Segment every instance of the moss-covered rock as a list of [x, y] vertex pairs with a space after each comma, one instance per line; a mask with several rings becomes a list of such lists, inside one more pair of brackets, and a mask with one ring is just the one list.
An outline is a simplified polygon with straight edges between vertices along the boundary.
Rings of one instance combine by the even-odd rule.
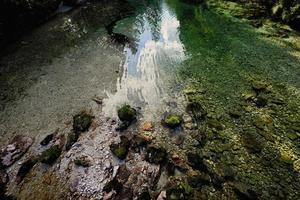
[[151, 163], [157, 164], [161, 164], [166, 161], [167, 155], [167, 153], [165, 149], [164, 148], [152, 145], [149, 145], [147, 149], [146, 160]]
[[78, 133], [81, 132], [87, 131], [89, 128], [92, 122], [92, 120], [94, 117], [87, 113], [88, 112], [83, 111], [82, 112], [78, 114], [73, 117], [73, 130]]
[[120, 120], [126, 122], [131, 122], [135, 120], [136, 118], [136, 110], [129, 105], [126, 104], [124, 105], [117, 110], [117, 113]]
[[120, 140], [121, 139], [120, 143], [114, 143], [110, 145], [110, 149], [113, 153], [115, 155], [120, 159], [125, 159], [127, 155], [129, 149], [130, 143], [128, 139], [124, 136], [121, 136]]
[[166, 115], [164, 119], [164, 123], [167, 127], [171, 128], [175, 128], [181, 125], [182, 121], [183, 121], [181, 116], [174, 114], [170, 114]]
[[69, 132], [71, 133], [68, 133], [66, 145], [66, 149], [67, 151], [70, 150], [73, 145], [74, 144], [76, 143], [79, 137], [79, 134], [74, 132]]
[[51, 147], [43, 152], [42, 153], [39, 158], [39, 159], [41, 163], [50, 164], [54, 163], [59, 157], [62, 151], [61, 147], [59, 145], [55, 145]]

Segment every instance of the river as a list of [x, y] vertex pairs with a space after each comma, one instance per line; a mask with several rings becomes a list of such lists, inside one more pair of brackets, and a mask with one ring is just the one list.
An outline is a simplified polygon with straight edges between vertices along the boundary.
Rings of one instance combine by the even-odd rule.
[[[300, 169], [300, 50], [300, 40], [299, 33], [289, 30], [288, 37], [278, 37], [277, 30], [286, 30], [285, 26], [269, 22], [258, 28], [249, 25], [247, 21], [235, 17], [216, 6], [209, 9], [175, 0], [131, 1], [127, 3], [116, 1], [90, 3], [68, 13], [60, 14], [50, 21], [34, 30], [7, 48], [0, 59], [0, 144], [4, 145], [15, 135], [27, 135], [35, 139], [27, 157], [45, 150], [38, 144], [46, 135], [56, 130], [64, 136], [72, 129], [72, 117], [82, 109], [95, 115], [93, 129], [84, 134], [69, 152], [64, 152], [57, 167], [35, 166], [34, 172], [22, 186], [16, 189], [13, 181], [9, 183], [9, 191], [21, 199], [32, 199], [31, 190], [41, 199], [59, 199], [66, 196], [76, 199], [104, 198], [103, 187], [115, 174], [115, 168], [126, 165], [131, 174], [138, 174], [135, 182], [129, 178], [124, 183], [136, 198], [140, 188], [148, 183], [151, 196], [156, 198], [161, 191], [173, 192], [164, 184], [168, 180], [167, 167], [149, 164], [143, 160], [143, 153], [139, 154], [133, 150], [125, 161], [120, 161], [111, 155], [108, 144], [120, 140], [115, 130], [118, 108], [125, 104], [132, 105], [138, 112], [138, 121], [125, 132], [133, 143], [134, 137], [143, 131], [141, 127], [144, 122], [152, 122], [155, 130], [146, 133], [153, 143], [164, 147], [175, 164], [175, 177], [179, 176], [181, 182], [188, 182], [188, 186], [180, 184], [182, 194], [188, 199], [261, 199], [280, 198], [299, 199]], [[161, 124], [163, 117], [170, 112], [182, 115], [184, 122], [181, 128], [170, 130]], [[78, 169], [70, 164], [79, 155], [87, 155], [94, 161], [89, 170]], [[19, 167], [16, 163], [9, 171], [12, 178]], [[126, 37], [126, 41], [119, 41], [116, 36]], [[113, 24], [112, 33], [107, 29]], [[117, 198], [125, 198], [122, 192]], [[52, 183], [48, 181], [54, 173]], [[149, 174], [156, 177], [154, 182]]]

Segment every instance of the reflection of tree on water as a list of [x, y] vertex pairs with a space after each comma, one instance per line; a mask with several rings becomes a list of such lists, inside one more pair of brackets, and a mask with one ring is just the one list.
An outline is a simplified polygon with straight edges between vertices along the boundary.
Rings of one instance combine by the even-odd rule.
[[[144, 6], [142, 6], [146, 9], [145, 13], [138, 18], [138, 24], [139, 22], [142, 28], [145, 21], [146, 20], [150, 28], [152, 36], [152, 38], [154, 41], [158, 41], [160, 38], [160, 32], [161, 24], [162, 18], [161, 20], [162, 14], [161, 16], [162, 10], [162, 5], [161, 0], [156, 0], [152, 1], [146, 1]], [[145, 18], [144, 20], [141, 18]]]

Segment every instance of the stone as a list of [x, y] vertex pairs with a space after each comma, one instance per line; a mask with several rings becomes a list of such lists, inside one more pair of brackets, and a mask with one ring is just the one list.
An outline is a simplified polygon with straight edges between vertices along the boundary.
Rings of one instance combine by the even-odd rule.
[[121, 121], [123, 122], [119, 123], [115, 130], [118, 131], [122, 132], [123, 131], [127, 129], [131, 124], [131, 122], [127, 121]]
[[137, 196], [137, 200], [151, 200], [151, 197], [149, 192], [148, 189], [143, 189]]
[[136, 114], [137, 116], [136, 110], [129, 105], [126, 104], [124, 105], [120, 108], [117, 111], [118, 116], [121, 121], [131, 122], [135, 120], [136, 118]]
[[164, 148], [152, 145], [149, 145], [147, 148], [146, 156], [146, 160], [151, 163], [157, 164], [161, 164], [166, 161], [167, 155], [167, 153], [165, 149]]
[[299, 136], [297, 133], [293, 132], [289, 132], [288, 134], [287, 132], [287, 137], [292, 140], [295, 140], [300, 137]]
[[16, 161], [22, 157], [27, 151], [32, 144], [33, 143], [33, 139], [32, 138], [27, 136], [18, 135], [16, 136], [15, 136], [5, 148], [1, 149], [1, 151], [0, 156], [1, 154], [0, 163], [0, 168], [5, 168], [10, 166]]
[[242, 133], [241, 138], [242, 136], [242, 141], [244, 145], [245, 148], [251, 153], [259, 153], [263, 149], [263, 145], [262, 144], [257, 138], [258, 136], [256, 134], [249, 131], [245, 131], [247, 132]]
[[188, 153], [187, 156], [188, 161], [190, 166], [194, 169], [204, 172], [208, 171], [207, 170], [207, 168], [203, 161], [203, 159], [199, 154], [193, 153]]
[[88, 130], [92, 123], [92, 119], [95, 118], [89, 114], [85, 111], [83, 111], [73, 117], [73, 128], [74, 132], [78, 133], [83, 132]]
[[202, 120], [206, 117], [207, 113], [206, 111], [199, 102], [193, 101], [195, 102], [191, 102], [187, 104], [186, 108], [186, 112], [193, 116], [196, 120]]
[[256, 98], [257, 94], [254, 90], [250, 90], [245, 92], [242, 94], [242, 96], [246, 101], [253, 100]]
[[153, 131], [154, 127], [154, 126], [152, 122], [145, 122], [144, 124], [143, 122], [142, 129], [144, 131]]
[[21, 166], [18, 171], [17, 176], [17, 182], [20, 183], [30, 171], [34, 166], [37, 162], [38, 160], [35, 158], [29, 158], [29, 159], [22, 163]]
[[190, 199], [193, 191], [193, 189], [188, 183], [184, 182], [176, 181], [178, 182], [173, 183], [167, 188], [166, 193], [166, 199], [169, 200], [175, 200], [186, 199]]
[[182, 120], [181, 116], [174, 114], [170, 114], [166, 115], [164, 119], [164, 123], [167, 127], [171, 128], [175, 128], [181, 125], [182, 121]]
[[255, 101], [254, 101], [258, 108], [259, 107], [265, 107], [268, 103], [268, 96], [263, 93], [261, 93], [256, 97]]
[[115, 191], [117, 195], [118, 194], [122, 191], [123, 187], [123, 184], [119, 182], [115, 177], [114, 179], [113, 179], [106, 184], [103, 189], [103, 191], [107, 192], [108, 193], [112, 191]]
[[66, 148], [67, 151], [70, 150], [73, 145], [74, 144], [76, 143], [79, 137], [79, 134], [74, 132], [69, 132], [67, 137]]
[[294, 160], [292, 156], [293, 155], [291, 155], [284, 151], [281, 151], [280, 154], [280, 160], [285, 163], [288, 164], [293, 164]]
[[56, 133], [57, 132], [53, 133], [52, 133], [46, 136], [40, 143], [40, 145], [45, 146], [49, 144], [53, 139]]
[[219, 120], [215, 119], [211, 119], [207, 120], [207, 123], [208, 127], [213, 128], [215, 128], [217, 130], [224, 130], [225, 127], [224, 126]]
[[113, 153], [116, 156], [120, 159], [125, 159], [129, 150], [130, 143], [128, 139], [126, 138], [128, 137], [122, 136], [119, 138], [121, 139], [120, 143], [114, 143], [110, 145], [110, 149]]
[[132, 146], [133, 148], [137, 148], [142, 146], [146, 146], [147, 144], [151, 143], [152, 138], [150, 136], [142, 134], [138, 135], [134, 135], [134, 136], [132, 140]]
[[236, 119], [241, 117], [242, 115], [242, 113], [240, 109], [233, 109], [229, 111], [229, 114], [231, 117]]
[[268, 84], [266, 82], [262, 81], [253, 81], [252, 83], [252, 87], [254, 91], [259, 92], [261, 92], [265, 90], [268, 86]]
[[61, 147], [59, 145], [55, 145], [51, 147], [43, 152], [42, 153], [39, 158], [39, 160], [41, 163], [48, 164], [53, 164], [59, 157], [62, 151]]
[[90, 161], [86, 156], [82, 156], [82, 157], [77, 158], [74, 160], [74, 164], [78, 166], [85, 167], [89, 167], [90, 165]]
[[193, 171], [195, 172], [191, 173], [188, 173], [187, 176], [187, 181], [190, 186], [194, 188], [200, 188], [205, 185], [209, 185], [211, 183], [211, 179], [209, 175], [205, 173], [201, 173]]
[[239, 200], [240, 199], [250, 200], [254, 200], [258, 199], [259, 195], [253, 190], [252, 191], [251, 187], [241, 182], [237, 182], [233, 183], [233, 189], [236, 194]]

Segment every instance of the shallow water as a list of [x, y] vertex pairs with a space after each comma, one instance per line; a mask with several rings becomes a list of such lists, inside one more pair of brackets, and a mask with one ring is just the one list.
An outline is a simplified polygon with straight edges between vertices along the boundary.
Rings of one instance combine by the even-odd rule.
[[[295, 32], [288, 38], [267, 37], [262, 34], [267, 28], [256, 29], [242, 21], [231, 17], [228, 13], [219, 14], [212, 10], [205, 10], [198, 6], [185, 4], [177, 0], [132, 2], [121, 7], [116, 1], [105, 4], [91, 4], [69, 14], [59, 16], [23, 38], [8, 55], [3, 56], [0, 61], [1, 69], [0, 79], [1, 83], [0, 142], [5, 143], [13, 134], [27, 134], [37, 138], [37, 144], [42, 137], [58, 128], [62, 130], [70, 128], [72, 116], [81, 110], [91, 110], [97, 117], [101, 112], [106, 117], [116, 118], [116, 109], [127, 102], [140, 110], [140, 117], [147, 121], [154, 121], [158, 127], [164, 112], [173, 109], [177, 112], [184, 113], [182, 106], [189, 100], [198, 101], [208, 113], [207, 119], [198, 122], [199, 130], [190, 130], [185, 127], [182, 132], [189, 139], [183, 144], [171, 148], [185, 152], [199, 151], [215, 166], [224, 165], [232, 167], [236, 174], [235, 180], [251, 185], [255, 189], [262, 188], [263, 198], [268, 199], [269, 190], [268, 185], [276, 184], [277, 179], [285, 180], [278, 190], [293, 199], [299, 195], [298, 191], [300, 166], [299, 134], [300, 106], [300, 68], [299, 35]], [[273, 105], [259, 108], [252, 102], [245, 101], [242, 94], [252, 89], [252, 81], [265, 81], [272, 86], [270, 90], [272, 95], [284, 101], [283, 106]], [[115, 42], [104, 27], [117, 19], [113, 32], [125, 35], [130, 39], [126, 44]], [[190, 137], [202, 133], [204, 128], [207, 140], [203, 148], [196, 147]], [[256, 144], [261, 141], [263, 147], [260, 154], [248, 152], [247, 142]], [[244, 108], [241, 119], [231, 119], [227, 112], [240, 107]], [[272, 122], [261, 129], [254, 123], [257, 117]], [[293, 165], [287, 165], [279, 160], [285, 154], [292, 157]], [[211, 128], [211, 120], [216, 120], [224, 127], [219, 130]], [[167, 142], [166, 148], [173, 145], [171, 139], [162, 134], [162, 142]], [[213, 197], [220, 197], [212, 186], [207, 186], [205, 194], [213, 190]], [[254, 131], [255, 142], [242, 134]], [[103, 105], [98, 105], [92, 98], [103, 99]], [[169, 132], [159, 126], [156, 131]], [[289, 134], [294, 134], [295, 139], [290, 139]]]

